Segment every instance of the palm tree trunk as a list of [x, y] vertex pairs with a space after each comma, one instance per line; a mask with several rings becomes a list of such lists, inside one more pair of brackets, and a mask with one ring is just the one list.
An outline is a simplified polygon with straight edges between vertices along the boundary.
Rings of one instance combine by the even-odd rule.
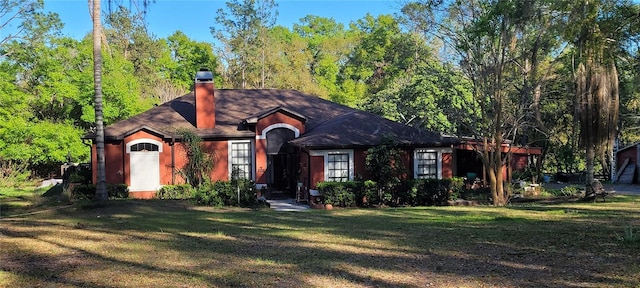
[[94, 73], [94, 89], [95, 93], [94, 98], [94, 102], [96, 129], [96, 141], [97, 171], [97, 178], [95, 200], [98, 201], [104, 201], [108, 200], [108, 195], [106, 189], [105, 156], [104, 133], [102, 94], [102, 85], [101, 81], [102, 75], [101, 32], [101, 13], [100, 0], [93, 0], [92, 14], [93, 22], [93, 39]]

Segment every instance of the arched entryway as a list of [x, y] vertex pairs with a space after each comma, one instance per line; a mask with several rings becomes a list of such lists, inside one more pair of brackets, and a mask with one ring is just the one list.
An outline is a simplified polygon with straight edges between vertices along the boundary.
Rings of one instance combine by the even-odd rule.
[[297, 181], [297, 156], [293, 147], [288, 144], [289, 141], [295, 139], [296, 135], [295, 131], [283, 127], [269, 130], [266, 134], [267, 146], [267, 183], [270, 188], [284, 192], [288, 194], [294, 193], [294, 188]]

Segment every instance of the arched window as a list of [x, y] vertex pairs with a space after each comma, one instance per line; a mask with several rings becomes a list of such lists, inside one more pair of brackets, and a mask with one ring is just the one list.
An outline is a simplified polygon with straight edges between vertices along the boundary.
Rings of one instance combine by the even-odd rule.
[[158, 141], [151, 139], [138, 139], [127, 143], [126, 147], [126, 151], [127, 153], [134, 152], [162, 152], [162, 143]]
[[149, 151], [159, 151], [158, 145], [150, 143], [138, 143], [130, 146], [130, 152]]

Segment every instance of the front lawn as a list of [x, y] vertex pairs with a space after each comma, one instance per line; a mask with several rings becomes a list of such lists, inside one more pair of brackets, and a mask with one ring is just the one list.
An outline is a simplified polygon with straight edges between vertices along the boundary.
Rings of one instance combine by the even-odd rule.
[[0, 222], [0, 287], [398, 287], [639, 287], [640, 281], [640, 197], [618, 195], [607, 199], [607, 203], [530, 204], [500, 208], [480, 206], [472, 207], [450, 207], [314, 210], [303, 212], [278, 212], [267, 209], [257, 210], [234, 208], [217, 209], [193, 206], [187, 202], [152, 200], [115, 200], [100, 208], [88, 208], [78, 204], [35, 214], [24, 214], [14, 217], [4, 213]]

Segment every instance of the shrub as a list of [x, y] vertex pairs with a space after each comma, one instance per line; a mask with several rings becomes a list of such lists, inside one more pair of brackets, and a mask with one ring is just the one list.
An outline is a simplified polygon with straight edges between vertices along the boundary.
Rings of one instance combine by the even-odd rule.
[[224, 204], [223, 200], [219, 193], [220, 187], [216, 187], [228, 182], [218, 181], [213, 183], [209, 182], [205, 182], [195, 189], [193, 193], [193, 200], [196, 204], [201, 205], [218, 207], [222, 207]]
[[30, 172], [26, 164], [19, 164], [15, 162], [8, 160], [10, 161], [0, 161], [0, 187], [17, 187], [29, 179], [31, 173]]
[[324, 198], [324, 203], [342, 207], [351, 207], [356, 205], [356, 197], [361, 198], [360, 202], [362, 202], [363, 188], [363, 183], [356, 181], [348, 181], [346, 182], [324, 182], [318, 183], [317, 187], [321, 192]]
[[362, 195], [361, 200], [362, 198], [362, 206], [368, 206], [372, 204], [370, 203], [380, 203], [379, 195], [378, 190], [378, 185], [375, 181], [371, 180], [366, 180], [363, 185]]
[[578, 194], [581, 192], [581, 187], [576, 185], [568, 185], [570, 186], [566, 186], [560, 189], [560, 196], [570, 196]]
[[208, 190], [215, 191], [215, 193], [224, 206], [240, 206], [245, 207], [254, 205], [256, 202], [253, 181], [244, 179], [235, 179], [231, 181], [216, 181], [212, 183], [210, 182], [204, 184], [197, 190]]
[[487, 201], [492, 198], [491, 197], [491, 193], [490, 188], [486, 187], [481, 187], [483, 188], [471, 189], [462, 189], [461, 193], [460, 194], [460, 198], [467, 200], [470, 200]]
[[408, 193], [412, 200], [409, 204], [416, 206], [441, 206], [448, 205], [449, 200], [455, 199], [463, 197], [465, 191], [464, 179], [459, 177], [447, 179], [417, 179], [411, 180], [410, 191]]
[[[72, 196], [73, 200], [79, 200], [84, 199], [93, 200], [95, 196], [96, 190], [96, 186], [92, 184], [85, 184], [81, 185], [78, 185], [73, 188]], [[128, 190], [128, 186], [125, 184], [107, 184], [106, 188], [110, 199], [123, 199], [128, 198], [129, 191]]]
[[110, 199], [124, 199], [128, 198], [129, 194], [128, 186], [125, 184], [107, 184], [106, 188]]
[[164, 186], [156, 193], [155, 198], [162, 199], [176, 200], [180, 200], [191, 199], [193, 196], [194, 189], [190, 185], [186, 184], [181, 184], [179, 185], [168, 185]]

